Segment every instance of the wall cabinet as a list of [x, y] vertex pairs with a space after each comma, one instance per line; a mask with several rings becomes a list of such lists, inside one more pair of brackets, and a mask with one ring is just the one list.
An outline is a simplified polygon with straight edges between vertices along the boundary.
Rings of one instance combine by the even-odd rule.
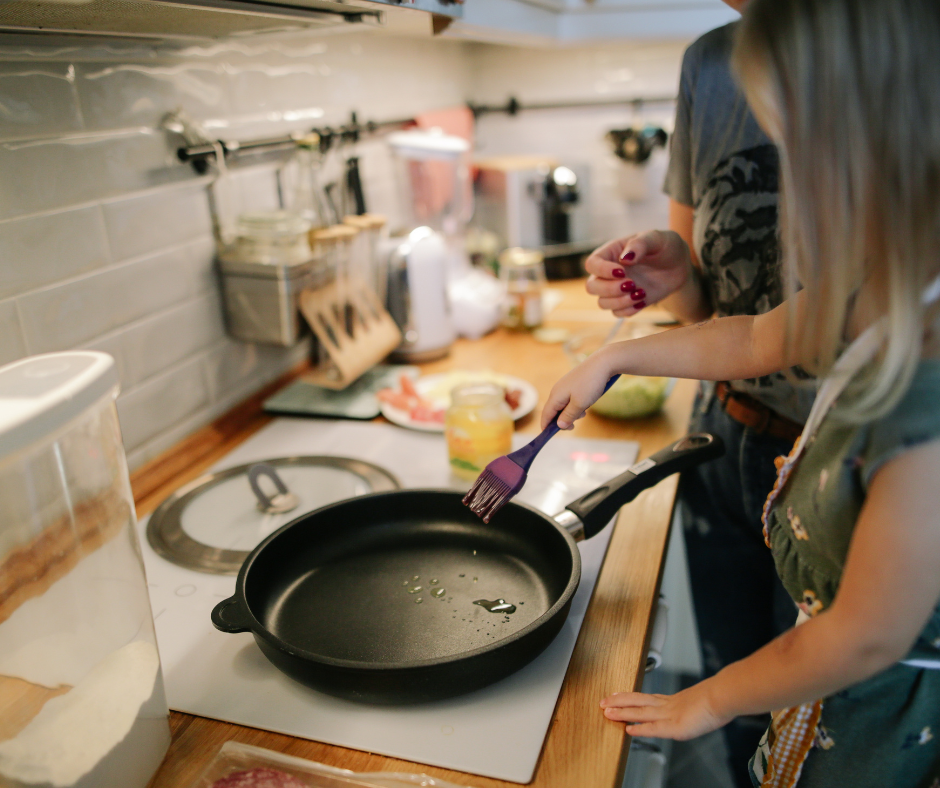
[[737, 14], [720, 0], [466, 0], [462, 19], [455, 21], [446, 32], [446, 36], [494, 43], [543, 45], [550, 44], [571, 44], [630, 39], [659, 40], [692, 39], [711, 29], [737, 18]]

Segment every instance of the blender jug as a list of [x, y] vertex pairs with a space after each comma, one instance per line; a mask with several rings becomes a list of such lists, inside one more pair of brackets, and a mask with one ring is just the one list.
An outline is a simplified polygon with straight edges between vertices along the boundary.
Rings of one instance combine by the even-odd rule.
[[428, 131], [405, 131], [389, 135], [388, 142], [391, 149], [399, 196], [396, 238], [391, 238], [388, 259], [387, 308], [403, 333], [403, 342], [392, 356], [396, 360], [415, 363], [437, 359], [447, 354], [456, 335], [451, 318], [447, 294], [448, 278], [467, 218], [469, 185], [466, 157], [470, 145], [463, 138], [443, 134], [439, 129]]
[[79, 351], [34, 356], [0, 368], [0, 717], [0, 785], [69, 788], [144, 788], [158, 767], [170, 743], [167, 708], [127, 469], [115, 404], [118, 382], [113, 358], [103, 353]]

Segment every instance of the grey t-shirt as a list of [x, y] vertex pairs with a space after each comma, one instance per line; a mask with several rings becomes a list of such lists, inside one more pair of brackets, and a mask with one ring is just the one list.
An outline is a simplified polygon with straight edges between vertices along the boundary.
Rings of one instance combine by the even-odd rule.
[[[682, 67], [675, 128], [670, 143], [670, 161], [664, 189], [671, 198], [694, 209], [693, 242], [718, 316], [762, 314], [781, 304], [783, 297], [778, 236], [778, 186], [779, 162], [777, 150], [756, 122], [731, 72], [730, 59], [736, 22], [706, 33], [686, 50]], [[806, 421], [815, 391], [795, 388], [781, 372], [760, 378], [733, 382], [733, 387], [753, 396], [777, 412], [796, 421]]]

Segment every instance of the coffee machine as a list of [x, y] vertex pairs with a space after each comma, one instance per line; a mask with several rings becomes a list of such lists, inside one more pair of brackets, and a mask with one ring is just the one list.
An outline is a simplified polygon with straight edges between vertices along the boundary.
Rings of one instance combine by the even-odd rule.
[[540, 249], [545, 256], [546, 266], [551, 278], [553, 261], [590, 250], [597, 242], [591, 238], [588, 217], [589, 167], [581, 164], [561, 164], [555, 157], [514, 155], [483, 159], [476, 162], [477, 174], [475, 189], [476, 211], [473, 224], [497, 234], [502, 247], [519, 247]]

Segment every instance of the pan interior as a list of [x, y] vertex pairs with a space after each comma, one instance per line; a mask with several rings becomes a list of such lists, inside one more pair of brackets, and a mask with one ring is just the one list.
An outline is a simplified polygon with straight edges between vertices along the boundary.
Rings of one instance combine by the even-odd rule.
[[[370, 663], [380, 666], [445, 659], [505, 640], [549, 610], [567, 587], [572, 564], [565, 540], [542, 516], [516, 506], [514, 518], [500, 518], [499, 528], [464, 518], [462, 505], [455, 521], [444, 513], [409, 515], [388, 510], [376, 523], [368, 501], [385, 496], [371, 496], [317, 513], [278, 550], [279, 560], [267, 562], [269, 581], [255, 585], [259, 594], [246, 585], [249, 605], [268, 630], [287, 644], [320, 657]], [[497, 600], [503, 600], [515, 610], [501, 609]], [[358, 504], [359, 513], [349, 512], [348, 504]], [[498, 605], [490, 605], [476, 604], [480, 599]]]

